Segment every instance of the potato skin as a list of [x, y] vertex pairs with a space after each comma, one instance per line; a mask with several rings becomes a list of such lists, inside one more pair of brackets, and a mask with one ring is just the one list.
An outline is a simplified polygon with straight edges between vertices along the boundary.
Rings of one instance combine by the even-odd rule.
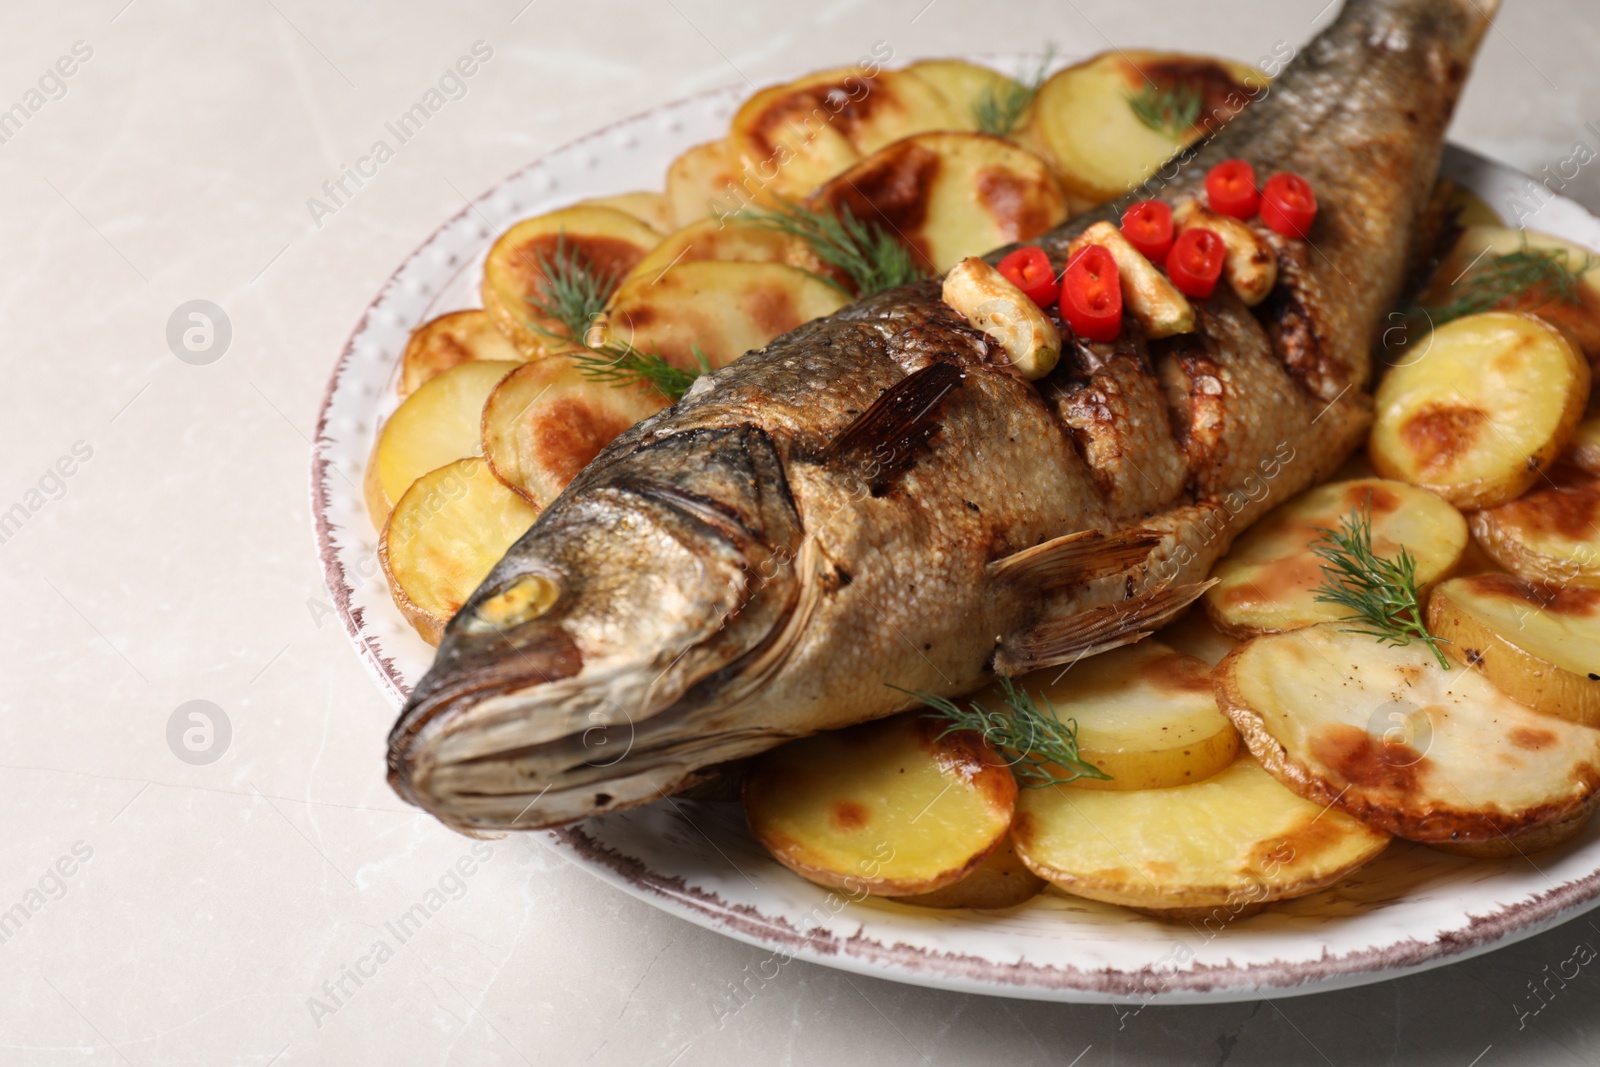
[[1473, 536], [1486, 553], [1502, 567], [1529, 580], [1561, 587], [1600, 588], [1600, 478], [1579, 476], [1571, 469], [1554, 472], [1551, 484], [1498, 507], [1478, 511], [1470, 520]]
[[976, 867], [958, 881], [933, 891], [894, 898], [897, 902], [932, 908], [960, 908], [1001, 910], [1022, 904], [1036, 896], [1047, 883], [1025, 865], [1017, 853], [1013, 842], [1009, 837]]

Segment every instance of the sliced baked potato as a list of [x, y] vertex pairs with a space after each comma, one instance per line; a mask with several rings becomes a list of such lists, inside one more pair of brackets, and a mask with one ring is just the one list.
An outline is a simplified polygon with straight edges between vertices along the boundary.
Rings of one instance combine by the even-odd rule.
[[380, 536], [378, 556], [397, 607], [425, 641], [436, 647], [448, 622], [514, 542], [533, 524], [539, 512], [495, 478], [483, 459], [475, 457], [454, 461], [422, 476], [402, 495]]
[[[1043, 84], [1033, 102], [1022, 140], [1050, 160], [1067, 191], [1095, 204], [1124, 193], [1150, 178], [1170, 157], [1235, 116], [1266, 84], [1265, 74], [1249, 66], [1223, 59], [1143, 51], [1112, 51], [1057, 72]], [[1156, 122], [1153, 126], [1139, 116], [1142, 110]]]
[[979, 130], [978, 113], [984, 99], [999, 100], [1022, 91], [1022, 87], [1016, 80], [990, 68], [959, 59], [933, 59], [917, 61], [902, 69], [903, 74], [920, 78], [939, 92], [952, 107], [952, 130]]
[[1196, 605], [1187, 611], [1176, 621], [1157, 632], [1157, 638], [1163, 643], [1179, 652], [1198, 658], [1213, 667], [1240, 643], [1239, 639], [1223, 632], [1210, 620], [1203, 605]]
[[1485, 857], [1504, 857], [1555, 846], [1580, 831], [1600, 797], [1600, 732], [1531, 710], [1502, 692], [1477, 671], [1441, 668], [1423, 642], [1394, 647], [1330, 623], [1253, 639], [1236, 650], [1216, 669], [1218, 699], [1264, 767], [1288, 788], [1317, 805], [1330, 805], [1386, 832], [1454, 852]]
[[1022, 904], [1039, 893], [1047, 884], [1023, 863], [1009, 837], [977, 866], [959, 880], [941, 889], [896, 898], [898, 902], [926, 907], [1001, 910]]
[[662, 234], [668, 234], [677, 228], [671, 202], [665, 193], [650, 191], [636, 191], [582, 200], [579, 204], [613, 208], [633, 216]]
[[613, 439], [636, 422], [667, 406], [666, 398], [645, 386], [613, 386], [586, 379], [569, 357], [557, 356], [524, 364], [503, 378], [486, 400], [482, 413], [483, 453], [495, 476], [527, 501], [542, 510]]
[[1589, 474], [1600, 475], [1600, 414], [1591, 414], [1579, 424], [1568, 447], [1566, 459]]
[[727, 142], [736, 182], [744, 184], [759, 204], [799, 200], [818, 186], [885, 145], [915, 133], [958, 128], [962, 117], [938, 90], [920, 77], [886, 69], [869, 78], [850, 67], [816, 73], [759, 91], [746, 100], [733, 118]]
[[763, 263], [783, 263], [809, 270], [816, 266], [814, 257], [802, 243], [790, 235], [734, 217], [724, 220], [709, 218], [692, 223], [670, 234], [654, 249], [640, 260], [623, 281], [618, 290], [648, 288], [681, 264], [708, 261]]
[[475, 361], [464, 362], [431, 378], [404, 400], [379, 431], [365, 471], [364, 488], [369, 514], [375, 526], [381, 530], [392, 508], [409, 486], [424, 474], [453, 461], [481, 453], [480, 424], [485, 401], [499, 381], [520, 365], [517, 361]]
[[674, 231], [706, 218], [739, 210], [749, 196], [735, 184], [735, 170], [730, 154], [727, 141], [723, 139], [694, 146], [677, 157], [668, 167], [665, 184]]
[[447, 313], [430, 320], [413, 331], [403, 355], [397, 388], [402, 400], [428, 380], [461, 363], [475, 360], [509, 362], [521, 361], [526, 356], [495, 325], [481, 308]]
[[565, 325], [539, 312], [534, 302], [550, 300], [545, 265], [558, 270], [568, 263], [581, 265], [601, 282], [603, 289], [611, 289], [664, 236], [634, 215], [617, 208], [590, 204], [570, 207], [520, 221], [507, 230], [488, 251], [480, 293], [484, 309], [497, 326], [529, 357], [548, 355], [571, 343]]
[[1374, 552], [1391, 559], [1404, 547], [1417, 562], [1416, 577], [1423, 586], [1451, 572], [1458, 565], [1468, 544], [1467, 524], [1461, 513], [1433, 493], [1395, 481], [1373, 478], [1326, 484], [1305, 493], [1269, 513], [1240, 537], [1211, 573], [1218, 581], [1204, 596], [1207, 613], [1217, 628], [1238, 637], [1288, 630], [1340, 618], [1349, 613], [1340, 605], [1317, 602], [1316, 596], [1324, 581], [1323, 560], [1311, 553], [1310, 546], [1321, 530], [1337, 530], [1341, 520], [1364, 505], [1369, 509]]
[[813, 319], [829, 315], [849, 302], [845, 292], [805, 270], [783, 264], [701, 261], [681, 264], [652, 280], [640, 279], [618, 291], [605, 313], [599, 341], [630, 344], [641, 352], [654, 353], [686, 371], [697, 368], [696, 348], [715, 369]]
[[[1105, 780], [1081, 778], [1074, 784], [1084, 789], [1135, 790], [1177, 786], [1209, 777], [1230, 765], [1240, 749], [1237, 731], [1217, 707], [1207, 663], [1149, 639], [1082, 660], [1064, 672], [1057, 668], [1027, 676], [1015, 682], [1042, 705], [1046, 700], [1061, 721], [1074, 720], [1080, 757], [1111, 777]], [[998, 688], [972, 698], [987, 707], [1005, 707]]]
[[1562, 455], [1578, 423], [1588, 399], [1590, 367], [1562, 332], [1536, 316], [1511, 312], [1489, 312], [1460, 318], [1431, 332], [1423, 342], [1423, 354], [1390, 370], [1381, 380], [1375, 397], [1376, 415], [1369, 441], [1369, 458], [1380, 475], [1428, 488], [1461, 508], [1493, 507], [1521, 495]]
[[882, 896], [901, 896], [930, 892], [955, 883], [977, 868], [1003, 842], [1015, 807], [1018, 786], [1002, 759], [971, 731], [939, 737], [943, 726], [926, 715], [909, 713], [839, 731], [821, 733], [789, 743], [759, 758], [746, 775], [743, 804], [751, 832], [779, 862], [808, 880], [827, 886]]
[[[1577, 342], [1590, 362], [1600, 359], [1600, 258], [1581, 246], [1550, 235], [1493, 224], [1468, 225], [1449, 254], [1444, 258], [1418, 303], [1431, 310], [1447, 308], [1464, 298], [1510, 290], [1492, 305], [1493, 309], [1531, 312], [1563, 328]], [[1543, 267], [1533, 258], [1542, 255], [1554, 261]], [[1517, 281], [1534, 283], [1518, 288]]]
[[913, 135], [883, 147], [825, 183], [808, 198], [809, 205], [836, 213], [847, 208], [856, 218], [877, 225], [909, 245], [929, 273], [941, 273], [966, 258], [1012, 242], [1027, 241], [1053, 228], [1067, 217], [1065, 197], [1049, 167], [1040, 157], [1003, 139], [979, 133], [939, 131]]
[[1486, 553], [1503, 568], [1531, 580], [1557, 586], [1571, 585], [1600, 588], [1600, 478], [1568, 469], [1558, 469], [1547, 484], [1513, 501], [1474, 513], [1470, 521], [1474, 537]]
[[1130, 907], [1175, 921], [1225, 924], [1253, 913], [1269, 902], [1305, 895], [1332, 884], [1372, 859], [1386, 847], [1390, 836], [1337, 811], [1300, 799], [1273, 779], [1246, 753], [1207, 780], [1171, 788], [1112, 792], [1067, 785], [1022, 791], [1012, 833], [1020, 856], [1033, 871], [1067, 893]]
[[1537, 585], [1512, 575], [1491, 573], [1447, 580], [1436, 587], [1428, 603], [1428, 629], [1449, 644], [1445, 649], [1452, 659], [1480, 670], [1499, 690], [1531, 708], [1591, 727], [1600, 727], [1600, 591], [1582, 588], [1558, 589]]

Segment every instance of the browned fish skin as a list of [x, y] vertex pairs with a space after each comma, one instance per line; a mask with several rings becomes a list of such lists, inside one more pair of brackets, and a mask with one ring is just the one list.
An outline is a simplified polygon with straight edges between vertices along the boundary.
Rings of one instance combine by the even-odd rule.
[[[1322, 208], [1309, 244], [1275, 239], [1282, 267], [1277, 292], [1254, 313], [1225, 290], [1197, 305], [1197, 333], [1147, 343], [1130, 327], [1116, 345], [1071, 345], [1049, 378], [1029, 383], [942, 302], [935, 281], [882, 294], [789, 334], [701, 382], [681, 403], [625, 433], [540, 517], [463, 608], [391, 735], [390, 777], [399, 793], [461, 829], [533, 828], [646, 802], [701, 781], [706, 768], [807, 733], [879, 717], [910, 704], [892, 685], [956, 695], [1006, 671], [1059, 662], [1143, 632], [1178, 610], [1232, 538], [1269, 507], [1331, 472], [1365, 434], [1371, 346], [1399, 292], [1413, 230], [1435, 176], [1444, 130], [1493, 3], [1469, 0], [1350, 0], [1338, 20], [1295, 59], [1272, 89], [1150, 194], [1172, 201], [1197, 193], [1206, 167], [1223, 157], [1249, 158], [1263, 176], [1290, 169], [1310, 179]], [[1145, 566], [1057, 590], [992, 569], [998, 559], [1086, 529], [1113, 535], [1143, 527], [1161, 536]], [[560, 594], [547, 614], [502, 628], [478, 615], [484, 601], [527, 574], [553, 582]], [[1121, 204], [1073, 220], [1039, 242], [1059, 266], [1070, 238]], [[880, 412], [893, 433], [846, 432], [881, 397], [907, 392]]]

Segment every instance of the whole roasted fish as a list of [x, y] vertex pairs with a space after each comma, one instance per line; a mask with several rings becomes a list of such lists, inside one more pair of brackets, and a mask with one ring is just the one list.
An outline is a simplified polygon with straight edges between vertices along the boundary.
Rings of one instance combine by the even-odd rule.
[[[1308, 242], [1272, 237], [1280, 264], [1275, 291], [1251, 309], [1224, 287], [1196, 306], [1196, 331], [1148, 343], [1130, 323], [1115, 344], [1065, 343], [1060, 363], [1045, 379], [1025, 381], [990, 341], [942, 302], [937, 281], [891, 290], [800, 328], [697, 383], [681, 402], [621, 435], [542, 514], [464, 605], [390, 736], [389, 775], [398, 793], [460, 829], [537, 828], [648, 802], [699, 783], [717, 766], [821, 729], [847, 726], [909, 707], [904, 688], [960, 695], [1004, 675], [1062, 664], [1139, 638], [1190, 604], [1228, 543], [1266, 510], [1332, 472], [1362, 439], [1370, 418], [1370, 357], [1421, 234], [1447, 123], [1496, 0], [1349, 0], [1336, 22], [1304, 48], [1267, 92], [1205, 145], [1168, 165], [1139, 193], [1176, 203], [1196, 195], [1212, 162], [1244, 157], [1264, 176], [1290, 169], [1312, 182], [1321, 210]], [[1121, 203], [1072, 220], [1038, 242], [1060, 270], [1069, 241], [1095, 220], [1115, 218]]]

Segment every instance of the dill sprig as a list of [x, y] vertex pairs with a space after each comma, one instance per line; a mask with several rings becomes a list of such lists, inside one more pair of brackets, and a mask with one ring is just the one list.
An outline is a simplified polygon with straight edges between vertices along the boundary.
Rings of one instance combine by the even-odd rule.
[[1524, 237], [1522, 247], [1511, 252], [1485, 257], [1475, 263], [1449, 288], [1454, 297], [1441, 307], [1426, 309], [1435, 327], [1472, 314], [1491, 310], [1529, 291], [1545, 296], [1544, 304], [1578, 305], [1582, 274], [1600, 265], [1600, 259], [1587, 254], [1579, 266], [1572, 266], [1567, 248], [1531, 248]]
[[598, 347], [585, 346], [567, 353], [582, 374], [588, 379], [618, 387], [642, 384], [650, 386], [672, 401], [680, 399], [700, 375], [711, 372], [709, 360], [696, 344], [691, 349], [697, 365], [696, 370], [686, 370], [670, 363], [658, 353], [642, 351], [627, 343], [609, 342]]
[[[618, 286], [620, 279], [594, 269], [579, 247], [567, 245], [563, 231], [559, 231], [553, 255], [547, 257], [543, 251], [536, 252], [536, 263], [543, 277], [534, 295], [527, 297], [527, 301], [542, 318], [560, 323], [567, 331], [566, 338], [581, 340], [592, 322], [603, 310]], [[535, 331], [549, 336], [560, 336], [536, 326]]]
[[847, 206], [841, 206], [838, 213], [810, 208], [794, 203], [784, 203], [774, 210], [754, 212], [749, 221], [758, 227], [783, 233], [804, 241], [820, 261], [840, 270], [850, 278], [858, 296], [867, 296], [920, 280], [928, 275], [914, 260], [912, 250], [878, 226], [858, 220]]
[[1315, 527], [1318, 537], [1311, 544], [1310, 551], [1325, 562], [1322, 567], [1323, 581], [1314, 600], [1344, 607], [1351, 612], [1338, 621], [1361, 623], [1344, 631], [1371, 636], [1388, 645], [1403, 646], [1418, 638], [1427, 644], [1443, 668], [1450, 667], [1440, 647], [1441, 640], [1427, 631], [1420, 602], [1415, 560], [1404, 546], [1393, 560], [1375, 554], [1369, 496], [1353, 513], [1341, 518], [1338, 530]]
[[1054, 43], [1049, 43], [1033, 73], [1021, 82], [1008, 80], [1005, 84], [987, 86], [972, 105], [973, 118], [980, 132], [1000, 137], [1009, 136], [1015, 129], [1022, 116], [1037, 94], [1055, 57], [1056, 49]]
[[923, 701], [931, 710], [928, 715], [946, 724], [939, 738], [967, 730], [980, 734], [985, 742], [1008, 757], [1013, 776], [1023, 788], [1042, 788], [1083, 778], [1109, 780], [1111, 776], [1079, 757], [1075, 720], [1060, 721], [1047, 698], [1042, 710], [1027, 691], [1016, 687], [1008, 677], [1000, 678], [1009, 711], [991, 711], [973, 700], [966, 709], [927, 691], [901, 690]]
[[1148, 128], [1172, 137], [1179, 137], [1192, 127], [1198, 118], [1204, 101], [1203, 90], [1187, 81], [1181, 79], [1164, 88], [1151, 81], [1139, 92], [1128, 94], [1126, 98], [1135, 116]]

